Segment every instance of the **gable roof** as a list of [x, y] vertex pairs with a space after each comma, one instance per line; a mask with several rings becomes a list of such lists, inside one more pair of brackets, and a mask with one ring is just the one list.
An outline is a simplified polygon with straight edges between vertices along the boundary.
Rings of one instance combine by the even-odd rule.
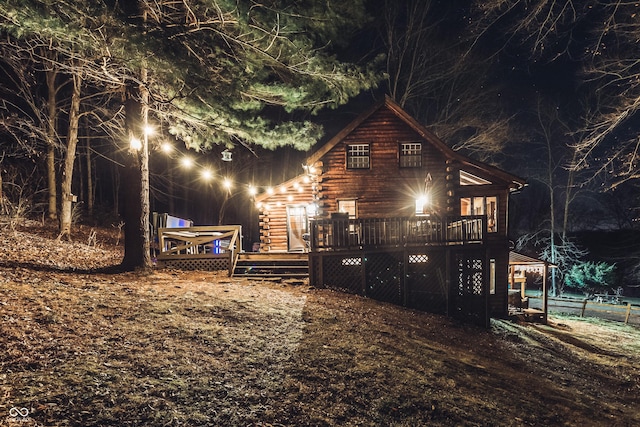
[[380, 101], [364, 112], [344, 128], [320, 148], [309, 156], [306, 161], [306, 165], [312, 165], [320, 159], [343, 140], [359, 126], [376, 112], [382, 108], [387, 108], [417, 133], [426, 141], [442, 152], [447, 157], [456, 160], [462, 164], [474, 167], [500, 179], [508, 183], [512, 189], [520, 189], [526, 185], [526, 181], [519, 177], [503, 170], [485, 163], [479, 162], [465, 156], [455, 151], [448, 146], [434, 134], [428, 130], [405, 111], [393, 100], [386, 94], [384, 100]]
[[509, 265], [546, 265], [552, 268], [556, 268], [558, 266], [550, 262], [544, 260], [531, 257], [514, 251], [509, 251]]

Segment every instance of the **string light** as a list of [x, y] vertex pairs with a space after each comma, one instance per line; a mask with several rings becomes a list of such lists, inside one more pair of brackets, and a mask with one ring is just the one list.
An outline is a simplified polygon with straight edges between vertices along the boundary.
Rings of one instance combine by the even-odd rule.
[[223, 181], [223, 186], [226, 190], [230, 190], [232, 187], [232, 182], [229, 178], [225, 177]]
[[[249, 197], [253, 198], [262, 192], [270, 196], [278, 192], [286, 197], [286, 201], [294, 201], [294, 195], [288, 193], [291, 191], [296, 191], [303, 194], [305, 186], [302, 184], [308, 184], [312, 182], [310, 176], [306, 175], [300, 180], [293, 181], [290, 188], [283, 184], [277, 187], [256, 186], [255, 184], [250, 184], [242, 185]], [[165, 141], [155, 146], [158, 150], [170, 156], [170, 158], [177, 160], [180, 166], [185, 169], [191, 169], [198, 168], [197, 172], [203, 181], [209, 182], [215, 179], [215, 174], [211, 167], [201, 167], [193, 158], [188, 155], [180, 157], [173, 154], [177, 151], [175, 146], [170, 141]], [[221, 187], [230, 192], [235, 185], [230, 177], [224, 177], [220, 182]], [[131, 150], [141, 150], [143, 143], [139, 138], [132, 137], [129, 142]], [[144, 138], [157, 134], [157, 130], [154, 126], [147, 125], [142, 129]], [[222, 152], [223, 160], [227, 162], [231, 160], [231, 151], [227, 149]], [[312, 167], [303, 165], [305, 172], [313, 174], [316, 170]], [[267, 210], [271, 207], [268, 203], [259, 203], [258, 207]], [[282, 206], [282, 202], [277, 202], [276, 206]]]
[[141, 149], [142, 147], [142, 143], [140, 139], [138, 138], [132, 137], [130, 140], [130, 148], [137, 151]]
[[190, 169], [193, 165], [194, 164], [193, 159], [187, 156], [185, 156], [180, 161], [182, 166], [187, 169]]
[[161, 149], [164, 153], [168, 154], [172, 152], [173, 152], [173, 145], [167, 142], [165, 142], [161, 145]]
[[206, 181], [211, 181], [213, 178], [213, 173], [210, 169], [206, 168], [207, 169], [203, 169], [201, 173], [201, 177]]

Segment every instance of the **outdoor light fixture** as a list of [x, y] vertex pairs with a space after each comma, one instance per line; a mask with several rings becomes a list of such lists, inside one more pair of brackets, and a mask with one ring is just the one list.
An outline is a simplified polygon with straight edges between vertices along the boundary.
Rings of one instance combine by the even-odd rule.
[[182, 158], [181, 161], [182, 166], [188, 169], [192, 167], [193, 165], [193, 160], [189, 157], [186, 156]]
[[130, 140], [130, 148], [137, 151], [141, 149], [142, 147], [142, 143], [140, 139], [133, 137]]
[[173, 151], [173, 147], [170, 143], [166, 142], [161, 145], [161, 149], [163, 152], [168, 154], [169, 153]]
[[148, 125], [147, 125], [145, 126], [144, 127], [144, 134], [147, 136], [151, 136], [155, 134], [155, 130], [152, 126]]
[[232, 152], [227, 149], [226, 149], [221, 153], [222, 155], [222, 160], [228, 162], [232, 161]]
[[201, 173], [201, 175], [204, 180], [209, 181], [213, 178], [213, 173], [212, 171], [208, 169], [204, 169]]
[[257, 193], [257, 188], [252, 185], [250, 185], [248, 189], [249, 195], [252, 197], [256, 195]]
[[429, 199], [428, 195], [424, 194], [419, 196], [416, 200], [415, 207], [415, 213], [418, 214], [423, 214], [427, 213], [425, 208], [428, 204], [429, 203]]
[[270, 188], [267, 188], [266, 192], [268, 193], [266, 194], [273, 195], [274, 193], [274, 189], [272, 187], [268, 187]]
[[225, 189], [230, 190], [232, 186], [232, 182], [229, 178], [225, 178], [223, 182], [223, 185]]

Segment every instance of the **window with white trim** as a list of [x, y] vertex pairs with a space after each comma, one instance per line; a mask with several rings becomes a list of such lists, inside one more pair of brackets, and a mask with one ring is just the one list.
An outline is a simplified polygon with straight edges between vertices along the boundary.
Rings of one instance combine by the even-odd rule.
[[422, 143], [401, 143], [400, 146], [400, 156], [399, 156], [401, 168], [415, 168], [422, 167]]
[[338, 207], [338, 212], [344, 213], [348, 214], [350, 219], [354, 219], [357, 218], [357, 201], [354, 199], [343, 199], [337, 201]]
[[370, 165], [370, 149], [369, 144], [351, 144], [347, 146], [347, 169], [369, 169]]

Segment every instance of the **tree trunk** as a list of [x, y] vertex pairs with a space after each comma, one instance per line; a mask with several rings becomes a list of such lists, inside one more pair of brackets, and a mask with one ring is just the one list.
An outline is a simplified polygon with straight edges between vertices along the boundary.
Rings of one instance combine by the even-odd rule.
[[[123, 198], [121, 206], [121, 215], [124, 221], [124, 257], [121, 265], [124, 269], [131, 270], [137, 269], [146, 270], [151, 268], [150, 239], [149, 233], [150, 229], [149, 216], [150, 212], [149, 197], [149, 165], [148, 136], [144, 131], [148, 118], [148, 92], [143, 84], [139, 86], [128, 86], [125, 104], [128, 134], [130, 138], [138, 138], [142, 144], [141, 150], [131, 149], [127, 156], [127, 163], [125, 167], [125, 182], [128, 184], [123, 187]], [[146, 82], [146, 69], [141, 72], [142, 82]]]
[[[545, 125], [545, 120], [540, 116], [541, 112], [539, 107], [538, 112], [538, 118], [545, 135], [547, 155], [547, 183], [550, 194], [550, 247], [551, 263], [555, 265], [557, 256], [555, 220], [555, 203], [554, 170], [552, 138], [549, 127]], [[551, 295], [555, 297], [557, 294], [556, 268], [551, 268]]]
[[174, 182], [174, 178], [172, 161], [167, 155], [167, 164], [166, 169], [168, 176], [168, 196], [169, 200], [168, 209], [168, 213], [175, 216], [175, 197]]
[[576, 164], [578, 157], [578, 153], [577, 149], [573, 149], [573, 153], [571, 162], [568, 170], [568, 174], [566, 188], [564, 206], [563, 220], [562, 239], [563, 243], [567, 241], [567, 234], [569, 214], [570, 204], [572, 200], [573, 196], [574, 179], [576, 171]]
[[87, 186], [87, 213], [89, 217], [93, 218], [94, 204], [95, 196], [94, 192], [93, 173], [92, 163], [91, 148], [91, 140], [87, 125], [87, 132], [85, 132], [86, 142], [86, 164]]
[[46, 71], [46, 78], [48, 94], [47, 103], [48, 117], [47, 140], [47, 155], [46, 160], [48, 191], [48, 217], [53, 220], [57, 219], [57, 187], [55, 165], [55, 143], [57, 118], [56, 91], [55, 83], [57, 72], [52, 69]]
[[58, 239], [66, 238], [71, 241], [72, 206], [73, 202], [72, 185], [74, 163], [78, 138], [78, 132], [80, 112], [80, 100], [82, 81], [82, 77], [78, 74], [72, 74], [72, 93], [71, 104], [69, 112], [69, 125], [66, 150], [63, 168], [61, 191], [62, 195], [60, 223]]
[[5, 214], [5, 208], [3, 190], [3, 181], [2, 177], [3, 173], [1, 165], [2, 167], [2, 159], [0, 159], [0, 214]]
[[112, 192], [113, 214], [118, 215], [120, 214], [120, 198], [121, 200], [120, 187], [121, 179], [119, 167], [112, 163], [111, 164]]

